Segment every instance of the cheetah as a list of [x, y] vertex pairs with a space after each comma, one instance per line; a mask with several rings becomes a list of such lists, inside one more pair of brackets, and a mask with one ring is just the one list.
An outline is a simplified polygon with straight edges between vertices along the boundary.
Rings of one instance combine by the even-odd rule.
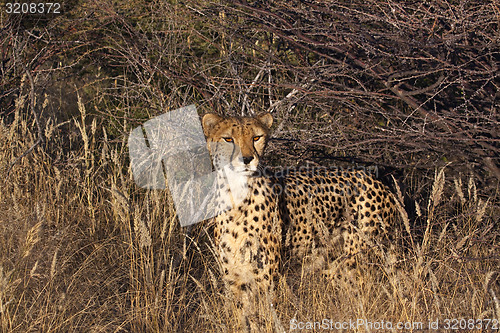
[[269, 113], [253, 118], [223, 118], [213, 114], [206, 114], [202, 119], [202, 125], [217, 174], [217, 186], [216, 209], [218, 214], [215, 219], [214, 241], [220, 262], [224, 283], [232, 295], [239, 313], [238, 318], [243, 331], [261, 332], [265, 324], [260, 315], [259, 304], [271, 305], [273, 300], [274, 281], [277, 275], [280, 261], [282, 224], [278, 214], [278, 202], [271, 179], [257, 174], [260, 158], [266, 146], [273, 119]]
[[[280, 177], [284, 189], [280, 203], [280, 218], [282, 219], [285, 237], [284, 244], [292, 260], [308, 264], [315, 270], [323, 268], [323, 273], [332, 278], [340, 273], [336, 268], [347, 268], [351, 273], [353, 268], [358, 267], [358, 263], [369, 258], [379, 258], [384, 257], [383, 253], [393, 254], [395, 237], [400, 232], [399, 220], [396, 213], [401, 213], [397, 198], [379, 181], [374, 179], [362, 170], [330, 169], [320, 167], [283, 171]], [[341, 256], [335, 259], [343, 259], [343, 265], [333, 265], [331, 254], [328, 256], [328, 250], [340, 245]]]
[[286, 254], [299, 261], [308, 256], [313, 259], [311, 264], [315, 269], [322, 268], [327, 275], [339, 274], [337, 268], [329, 264], [328, 249], [340, 242], [346, 267], [353, 268], [359, 260], [358, 255], [371, 250], [376, 251], [382, 243], [391, 247], [396, 221], [397, 199], [383, 184], [362, 171], [320, 168], [312, 169], [284, 170], [274, 174], [264, 172], [259, 163], [268, 141], [273, 120], [269, 112], [255, 117], [223, 117], [208, 113], [202, 119], [202, 125], [218, 177], [217, 200], [218, 214], [215, 220], [215, 241], [225, 284], [232, 295], [240, 312], [239, 319], [244, 331], [261, 332], [263, 323], [259, 321], [257, 306], [260, 298], [270, 303], [273, 301], [274, 285], [282, 260], [281, 255]]

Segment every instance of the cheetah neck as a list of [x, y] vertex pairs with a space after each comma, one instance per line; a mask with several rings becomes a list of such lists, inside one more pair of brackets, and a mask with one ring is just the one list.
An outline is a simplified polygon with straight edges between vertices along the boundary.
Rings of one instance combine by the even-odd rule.
[[252, 177], [246, 172], [238, 172], [228, 166], [217, 171], [217, 179], [218, 187], [217, 200], [219, 213], [240, 207], [249, 196], [251, 193], [250, 189], [252, 181]]

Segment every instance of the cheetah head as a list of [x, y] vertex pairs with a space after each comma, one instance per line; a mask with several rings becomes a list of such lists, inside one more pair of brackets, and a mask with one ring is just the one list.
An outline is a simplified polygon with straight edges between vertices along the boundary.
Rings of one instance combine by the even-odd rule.
[[208, 148], [212, 156], [215, 168], [229, 167], [235, 172], [249, 175], [253, 174], [257, 170], [261, 156], [266, 146], [273, 121], [272, 115], [268, 113], [261, 114], [255, 117], [228, 117], [224, 118], [217, 115], [209, 113], [204, 115], [202, 119], [202, 124], [205, 135], [207, 138]]

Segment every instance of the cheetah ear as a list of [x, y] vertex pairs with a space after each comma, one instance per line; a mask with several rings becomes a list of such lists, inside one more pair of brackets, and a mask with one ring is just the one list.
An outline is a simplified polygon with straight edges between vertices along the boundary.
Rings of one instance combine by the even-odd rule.
[[208, 136], [209, 131], [218, 123], [224, 119], [216, 114], [208, 113], [202, 117], [202, 124], [203, 130], [206, 136]]
[[264, 113], [257, 116], [257, 119], [269, 129], [270, 129], [273, 123], [273, 118], [271, 114], [269, 113]]

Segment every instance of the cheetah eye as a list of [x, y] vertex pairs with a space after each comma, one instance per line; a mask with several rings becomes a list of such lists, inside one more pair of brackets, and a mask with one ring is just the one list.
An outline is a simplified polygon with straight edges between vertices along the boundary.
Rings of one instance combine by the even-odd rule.
[[229, 137], [224, 137], [223, 139], [227, 142], [233, 142], [233, 138]]
[[262, 136], [256, 136], [254, 137], [253, 138], [254, 143], [255, 142], [259, 140]]

